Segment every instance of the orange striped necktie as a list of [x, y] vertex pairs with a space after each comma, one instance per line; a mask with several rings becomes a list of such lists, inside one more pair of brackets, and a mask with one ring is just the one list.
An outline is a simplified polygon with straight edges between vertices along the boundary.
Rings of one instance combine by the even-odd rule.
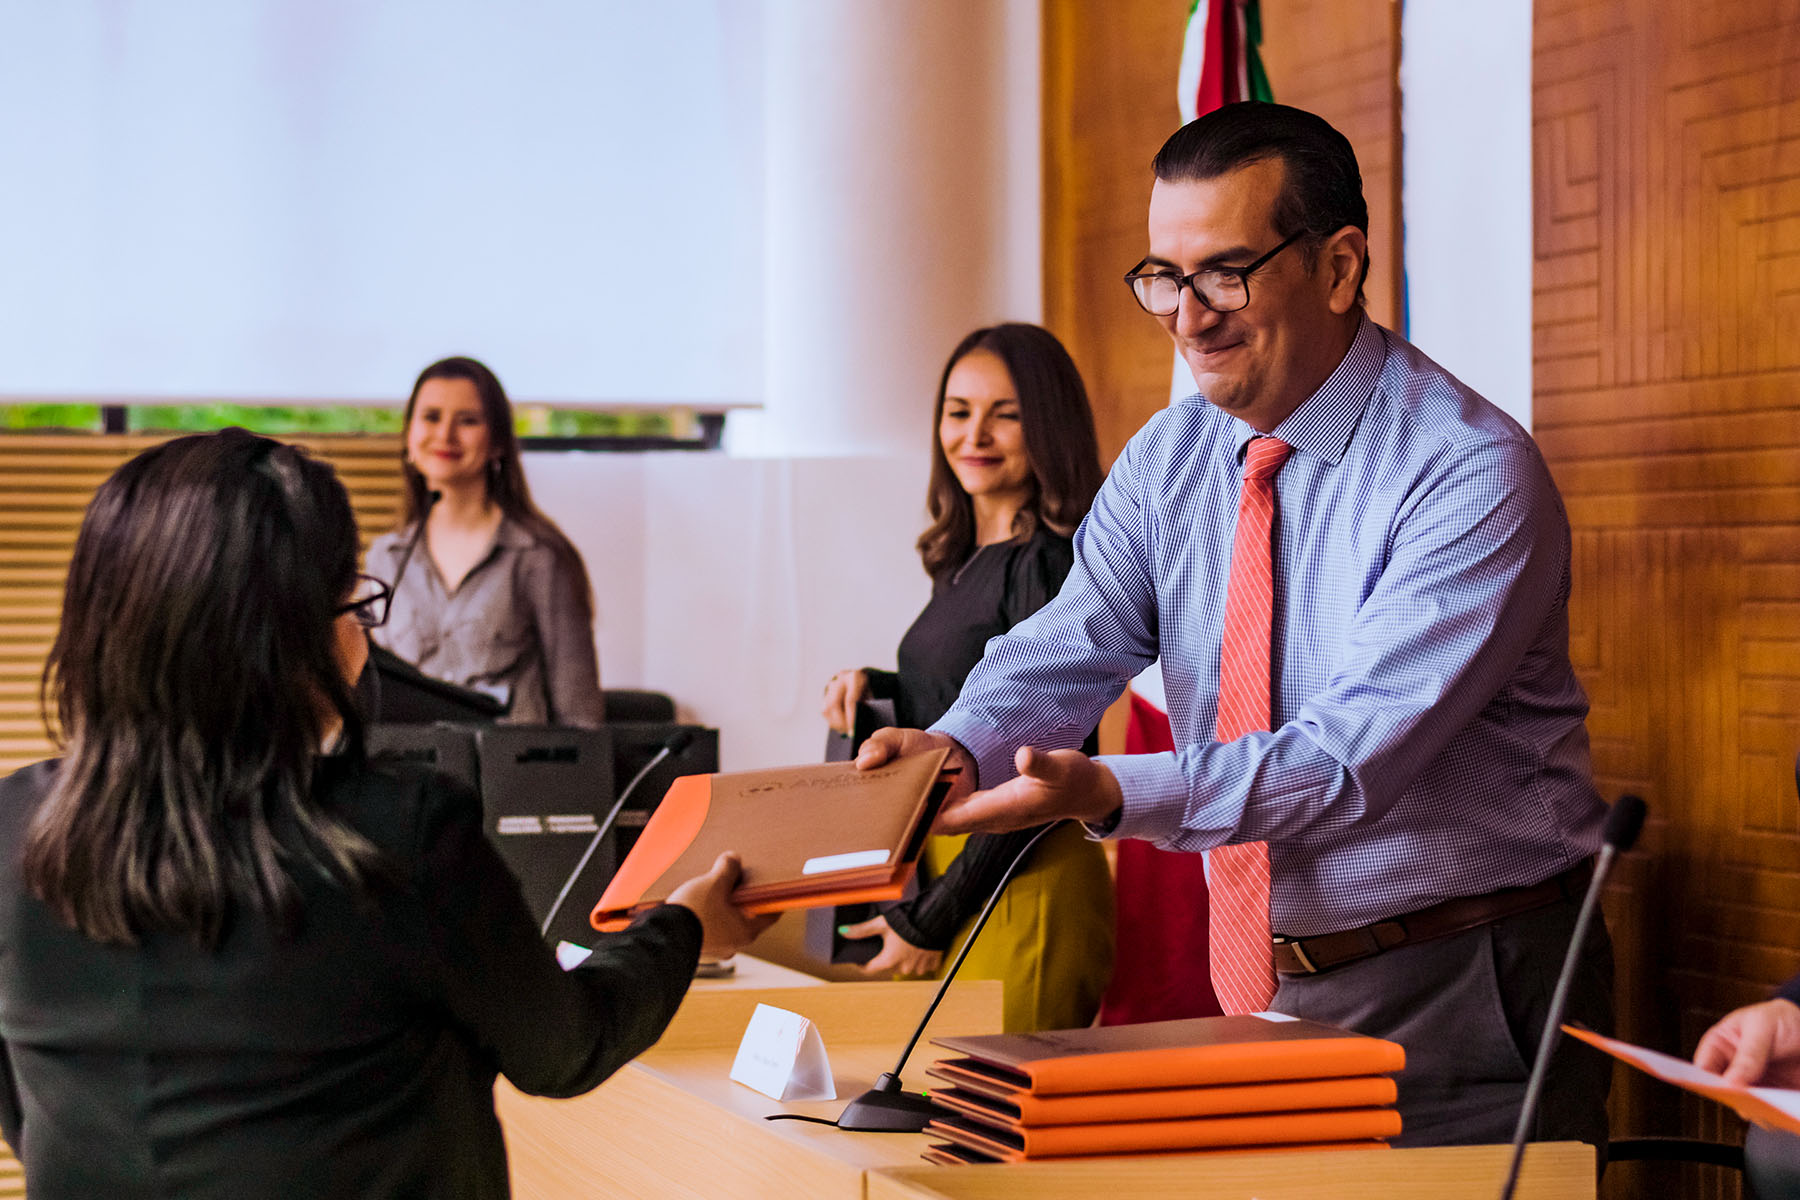
[[[1292, 448], [1278, 439], [1258, 436], [1247, 444], [1222, 635], [1216, 739], [1231, 742], [1247, 733], [1271, 728], [1272, 539], [1275, 510], [1274, 478]], [[1276, 992], [1269, 913], [1270, 873], [1266, 842], [1219, 846], [1210, 852], [1210, 961], [1215, 990], [1226, 1014], [1266, 1011]]]

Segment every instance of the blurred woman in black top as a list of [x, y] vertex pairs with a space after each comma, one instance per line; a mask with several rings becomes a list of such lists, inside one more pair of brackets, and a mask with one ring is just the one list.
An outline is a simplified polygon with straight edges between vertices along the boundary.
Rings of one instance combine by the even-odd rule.
[[366, 629], [386, 617], [387, 585], [356, 574], [357, 538], [349, 501], [331, 469], [295, 449], [236, 429], [164, 443], [127, 463], [98, 490], [79, 532], [44, 686], [67, 752], [0, 781], [0, 1066], [0, 1128], [23, 1161], [32, 1198], [505, 1197], [509, 1186], [491, 1089], [498, 1071], [526, 1092], [568, 1096], [592, 1087], [655, 1040], [677, 1007], [702, 948], [729, 950], [754, 930], [726, 900], [737, 870], [728, 857], [566, 975], [541, 941], [517, 886], [484, 838], [477, 799], [433, 775], [366, 765], [350, 685], [367, 659]]
[[[1077, 369], [1055, 336], [1035, 325], [1007, 324], [974, 331], [957, 346], [944, 369], [937, 398], [928, 504], [932, 522], [917, 544], [933, 584], [932, 598], [900, 642], [896, 672], [866, 668], [841, 671], [827, 684], [823, 715], [839, 732], [853, 731], [856, 704], [865, 696], [892, 698], [900, 726], [926, 729], [950, 707], [990, 638], [1007, 631], [1055, 597], [1073, 562], [1071, 538], [1102, 480], [1091, 412]], [[1007, 1031], [1084, 1026], [1091, 1021], [1112, 968], [1112, 890], [1102, 851], [1074, 826], [1052, 832], [1005, 894], [962, 970], [966, 977], [1004, 979]], [[917, 896], [843, 932], [850, 937], [881, 936], [884, 944], [867, 969], [933, 974], [990, 895], [1006, 867], [1036, 831], [1018, 833], [930, 839]]]

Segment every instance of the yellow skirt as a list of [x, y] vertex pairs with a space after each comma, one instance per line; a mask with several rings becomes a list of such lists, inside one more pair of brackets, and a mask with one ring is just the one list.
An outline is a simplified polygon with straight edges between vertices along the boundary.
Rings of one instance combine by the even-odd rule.
[[[1010, 883], [959, 973], [959, 978], [998, 979], [1004, 982], [1004, 1030], [1009, 1033], [1086, 1027], [1092, 1022], [1112, 970], [1114, 943], [1113, 887], [1101, 847], [1086, 837], [1079, 826], [1065, 823], [1038, 846], [1029, 865]], [[938, 878], [961, 850], [967, 835], [929, 837], [920, 866], [926, 880]], [[952, 941], [938, 976], [947, 970], [973, 925], [973, 916]]]

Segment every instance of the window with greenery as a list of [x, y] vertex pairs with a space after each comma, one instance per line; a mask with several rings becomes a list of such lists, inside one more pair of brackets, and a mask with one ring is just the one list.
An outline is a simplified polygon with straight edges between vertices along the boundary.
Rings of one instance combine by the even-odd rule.
[[[396, 435], [402, 430], [402, 409], [395, 407], [212, 405], [154, 405], [104, 406], [96, 404], [0, 404], [0, 429], [13, 431], [171, 433], [210, 431], [234, 425], [271, 435], [344, 434]], [[686, 409], [594, 411], [523, 405], [515, 406], [515, 430], [529, 447], [599, 449], [716, 448], [723, 423], [722, 414], [698, 413]]]
[[102, 428], [101, 406], [96, 404], [24, 404], [20, 405], [0, 405], [0, 429], [51, 432], [79, 431], [94, 432]]

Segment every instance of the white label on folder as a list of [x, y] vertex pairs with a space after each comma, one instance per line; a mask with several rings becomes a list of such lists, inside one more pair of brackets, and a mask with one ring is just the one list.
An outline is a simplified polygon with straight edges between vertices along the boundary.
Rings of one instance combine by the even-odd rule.
[[759, 1003], [745, 1032], [728, 1077], [778, 1101], [833, 1100], [836, 1096], [834, 1079], [823, 1042], [817, 1030], [808, 1019], [795, 1013]]
[[1251, 1015], [1270, 1022], [1291, 1022], [1300, 1019], [1294, 1016], [1271, 1011], [1262, 1011]]
[[879, 849], [817, 857], [806, 861], [802, 868], [802, 875], [809, 875], [881, 865], [888, 861], [890, 851]]

